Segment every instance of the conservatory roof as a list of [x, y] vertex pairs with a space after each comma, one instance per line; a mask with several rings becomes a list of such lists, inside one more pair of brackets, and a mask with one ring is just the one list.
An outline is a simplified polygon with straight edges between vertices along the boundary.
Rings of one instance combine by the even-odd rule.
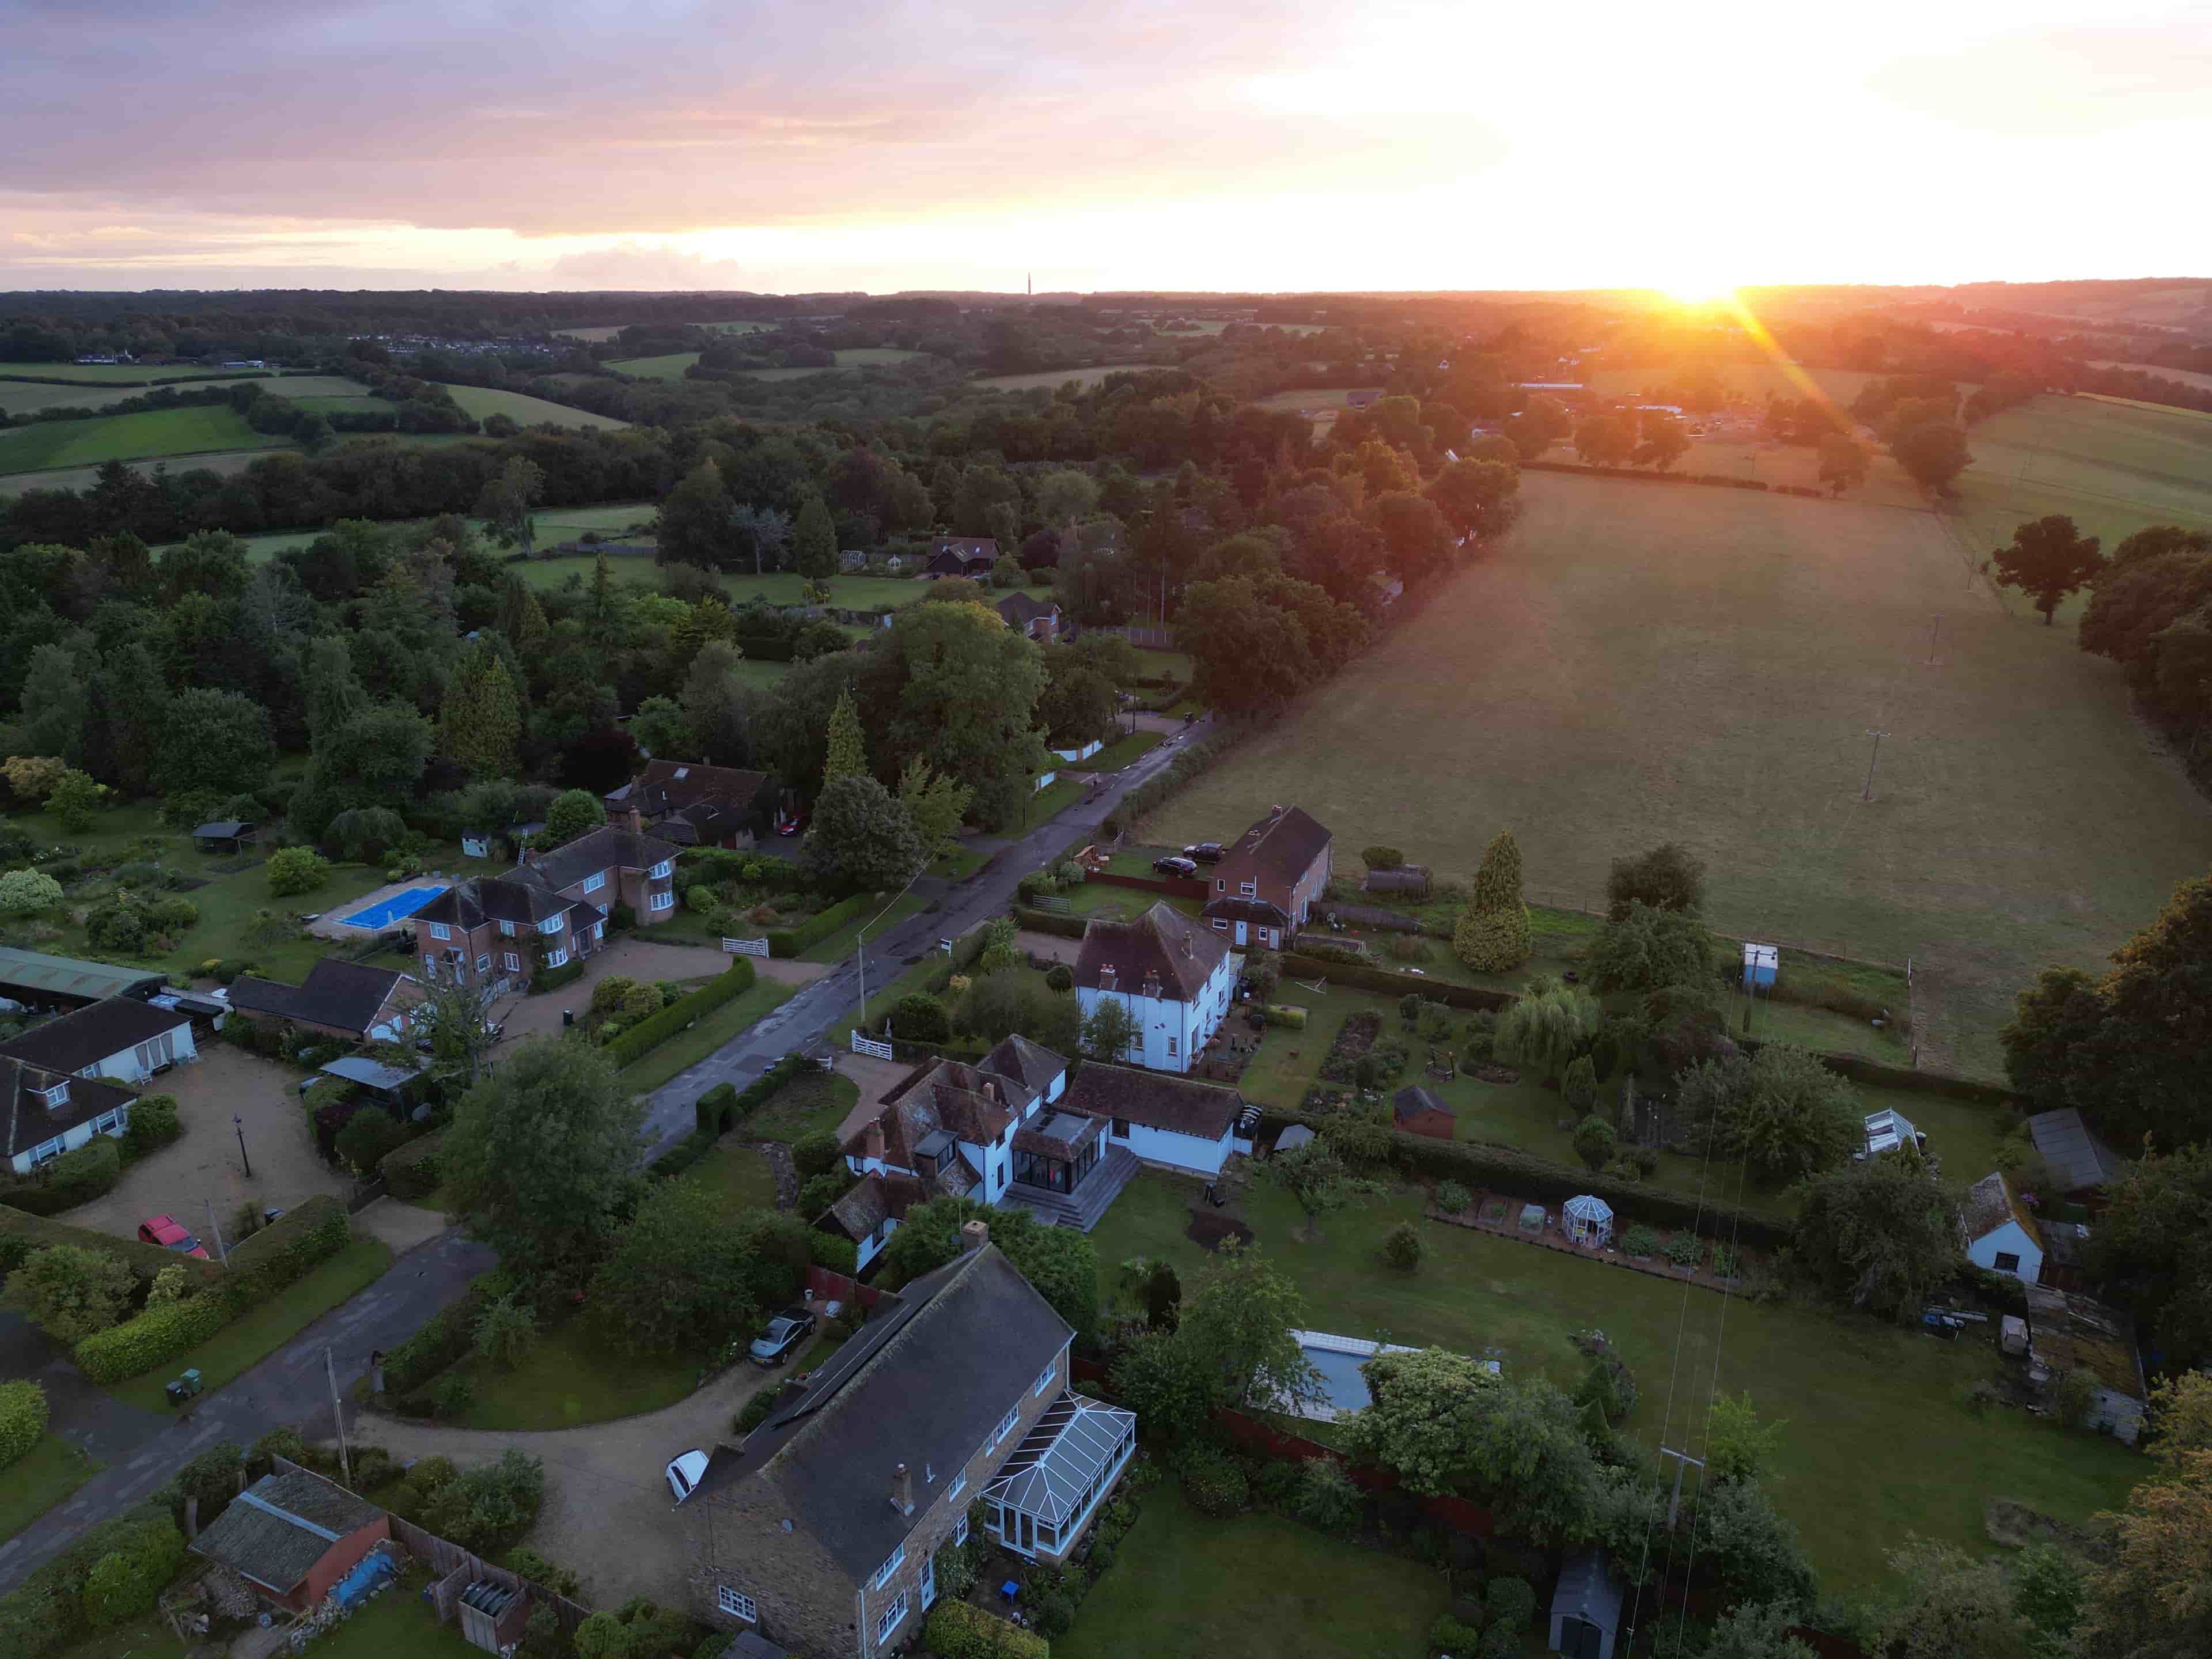
[[1095, 1480], [1111, 1468], [1124, 1443], [1134, 1438], [1135, 1414], [1069, 1391], [1062, 1394], [1046, 1411], [1003, 1466], [998, 1477], [985, 1489], [984, 1496], [1056, 1525], [1079, 1511]]
[[1579, 1219], [1609, 1222], [1613, 1218], [1613, 1210], [1606, 1201], [1594, 1195], [1585, 1194], [1570, 1198], [1563, 1207], [1568, 1216]]

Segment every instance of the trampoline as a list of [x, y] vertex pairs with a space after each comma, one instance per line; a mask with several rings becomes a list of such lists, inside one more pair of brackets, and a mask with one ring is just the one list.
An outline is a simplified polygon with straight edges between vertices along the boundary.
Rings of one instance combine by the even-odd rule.
[[442, 884], [409, 889], [391, 896], [352, 914], [337, 919], [341, 925], [371, 930], [382, 929], [420, 909], [447, 890]]

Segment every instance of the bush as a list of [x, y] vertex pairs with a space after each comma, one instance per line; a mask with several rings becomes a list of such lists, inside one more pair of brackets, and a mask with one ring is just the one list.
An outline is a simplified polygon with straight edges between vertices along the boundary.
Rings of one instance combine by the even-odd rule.
[[1694, 1267], [1704, 1257], [1705, 1243], [1695, 1234], [1687, 1231], [1676, 1233], [1668, 1238], [1664, 1248], [1664, 1252], [1670, 1263], [1686, 1268]]
[[1411, 1221], [1402, 1221], [1391, 1229], [1383, 1240], [1382, 1253], [1387, 1265], [1401, 1272], [1412, 1273], [1419, 1267], [1424, 1247], [1419, 1231]]
[[1268, 1024], [1291, 1030], [1304, 1030], [1308, 1022], [1308, 1010], [1302, 1006], [1270, 1004], [1264, 1007], [1264, 1018]]
[[535, 1311], [516, 1291], [487, 1304], [477, 1317], [471, 1334], [475, 1353], [503, 1371], [513, 1371], [533, 1348], [538, 1334]]
[[356, 1111], [339, 1131], [334, 1142], [339, 1158], [358, 1174], [366, 1175], [378, 1168], [383, 1158], [411, 1139], [410, 1130], [382, 1109], [373, 1107]]
[[140, 954], [150, 933], [149, 921], [143, 908], [129, 898], [120, 896], [93, 908], [86, 915], [87, 941], [95, 949], [125, 954]]
[[1612, 1158], [1617, 1139], [1616, 1133], [1612, 1124], [1603, 1117], [1593, 1114], [1583, 1117], [1577, 1125], [1572, 1133], [1572, 1144], [1577, 1154], [1592, 1172], [1601, 1170]]
[[1439, 1616], [1430, 1629], [1428, 1638], [1429, 1647], [1432, 1655], [1450, 1656], [1450, 1659], [1473, 1659], [1479, 1650], [1482, 1633], [1479, 1626], [1464, 1623], [1448, 1613]]
[[1334, 1458], [1316, 1457], [1306, 1460], [1301, 1467], [1294, 1509], [1300, 1520], [1319, 1530], [1337, 1534], [1349, 1532], [1358, 1520], [1363, 1498], [1343, 1463]]
[[1562, 1078], [1562, 1097], [1566, 1106], [1578, 1116], [1590, 1115], [1598, 1100], [1598, 1085], [1595, 1064], [1589, 1056], [1582, 1056], [1569, 1063]]
[[807, 1134], [793, 1144], [792, 1152], [794, 1168], [803, 1181], [832, 1171], [841, 1162], [840, 1148], [835, 1134], [824, 1130]]
[[637, 988], [637, 981], [623, 975], [610, 975], [598, 983], [593, 988], [589, 1006], [592, 1015], [603, 1018], [611, 1015], [621, 1007], [631, 992]]
[[544, 1479], [543, 1460], [510, 1448], [495, 1463], [472, 1468], [459, 1474], [426, 1503], [422, 1525], [462, 1547], [479, 1554], [496, 1553], [523, 1535], [534, 1522], [543, 1499]]
[[932, 1608], [924, 1631], [925, 1647], [939, 1659], [1049, 1659], [1049, 1641], [1030, 1631], [1024, 1630], [963, 1601], [940, 1599]]
[[1063, 963], [1056, 963], [1046, 971], [1045, 982], [1048, 989], [1056, 993], [1066, 993], [1073, 988], [1074, 981], [1072, 969]]
[[33, 870], [13, 870], [0, 877], [0, 916], [20, 917], [32, 915], [61, 902], [64, 894], [61, 883], [50, 875]]
[[428, 1195], [443, 1179], [439, 1158], [442, 1147], [442, 1131], [435, 1131], [407, 1142], [383, 1155], [376, 1166], [386, 1180], [387, 1192], [394, 1198], [410, 1200]]
[[271, 854], [264, 866], [272, 896], [290, 896], [313, 891], [322, 886], [329, 876], [329, 864], [310, 848], [285, 848]]
[[0, 1468], [12, 1463], [30, 1450], [44, 1435], [50, 1413], [44, 1389], [35, 1381], [13, 1379], [0, 1382]]
[[902, 1040], [919, 1042], [940, 1043], [949, 1041], [952, 1034], [950, 1016], [941, 999], [926, 993], [916, 992], [902, 996], [892, 1010], [890, 1022], [893, 1035]]
[[1448, 1180], [1439, 1183], [1435, 1189], [1435, 1201], [1438, 1209], [1447, 1214], [1457, 1214], [1466, 1210], [1473, 1200], [1468, 1189], [1460, 1182]]
[[93, 1382], [105, 1384], [135, 1376], [172, 1360], [209, 1339], [226, 1323], [230, 1316], [225, 1296], [210, 1291], [191, 1299], [152, 1306], [132, 1319], [84, 1338], [76, 1344], [73, 1355], [78, 1369]]
[[580, 1580], [573, 1571], [562, 1566], [526, 1547], [519, 1547], [509, 1551], [505, 1559], [505, 1566], [518, 1576], [555, 1594], [574, 1599], [581, 1595]]
[[1364, 848], [1361, 854], [1362, 863], [1370, 871], [1395, 870], [1401, 867], [1405, 861], [1401, 849], [1382, 844]]
[[1537, 1599], [1532, 1587], [1524, 1580], [1517, 1577], [1496, 1577], [1490, 1580], [1486, 1589], [1485, 1600], [1488, 1613], [1486, 1623], [1491, 1630], [1504, 1628], [1517, 1636], [1527, 1630], [1537, 1609]]
[[94, 1629], [106, 1629], [147, 1613], [185, 1560], [185, 1543], [181, 1533], [172, 1523], [157, 1529], [148, 1529], [135, 1548], [117, 1551], [100, 1557], [86, 1576], [82, 1594], [83, 1614]]
[[122, 1144], [126, 1156], [134, 1161], [157, 1148], [177, 1140], [181, 1132], [177, 1101], [172, 1095], [144, 1095], [132, 1103], [129, 1109], [129, 1121]]
[[848, 1172], [832, 1170], [810, 1178], [805, 1182], [798, 1200], [797, 1212], [802, 1218], [817, 1218], [845, 1194], [854, 1183], [854, 1177]]
[[1247, 1506], [1249, 1496], [1248, 1479], [1242, 1466], [1224, 1451], [1202, 1443], [1187, 1453], [1182, 1472], [1185, 1495], [1193, 1506], [1211, 1516], [1225, 1517], [1236, 1515]]
[[764, 1388], [751, 1396], [736, 1414], [733, 1422], [734, 1431], [742, 1437], [758, 1426], [775, 1411], [778, 1403], [778, 1389]]
[[127, 1310], [137, 1279], [130, 1266], [115, 1254], [70, 1244], [59, 1244], [32, 1250], [7, 1282], [11, 1297], [47, 1334], [61, 1343], [76, 1343], [114, 1327]]
[[1624, 1253], [1632, 1256], [1646, 1257], [1656, 1254], [1661, 1247], [1658, 1234], [1650, 1227], [1639, 1223], [1630, 1226], [1620, 1237], [1620, 1247]]
[[737, 1113], [738, 1091], [732, 1084], [726, 1082], [710, 1087], [695, 1103], [696, 1130], [701, 1133], [718, 1135], [733, 1127]]
[[95, 1134], [90, 1140], [56, 1158], [47, 1168], [46, 1183], [56, 1209], [69, 1209], [106, 1192], [118, 1177], [122, 1162], [122, 1148], [116, 1138]]
[[858, 1273], [858, 1244], [850, 1239], [817, 1229], [809, 1231], [807, 1237], [810, 1256], [814, 1264], [849, 1277]]

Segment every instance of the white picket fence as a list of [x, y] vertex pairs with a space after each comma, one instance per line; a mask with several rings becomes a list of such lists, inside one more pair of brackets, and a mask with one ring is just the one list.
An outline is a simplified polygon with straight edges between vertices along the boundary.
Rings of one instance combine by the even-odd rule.
[[726, 953], [764, 957], [770, 956], [769, 943], [766, 938], [752, 939], [735, 939], [725, 937], [721, 940], [721, 947]]
[[894, 1059], [892, 1045], [889, 1042], [869, 1038], [856, 1029], [851, 1033], [851, 1048], [853, 1052], [886, 1060]]

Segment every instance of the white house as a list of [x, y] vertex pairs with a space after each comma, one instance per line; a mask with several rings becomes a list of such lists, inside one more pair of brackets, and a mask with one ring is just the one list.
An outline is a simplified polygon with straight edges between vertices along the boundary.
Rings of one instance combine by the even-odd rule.
[[1251, 1151], [1251, 1142], [1238, 1131], [1245, 1105], [1236, 1089], [1195, 1079], [1088, 1061], [1069, 1086], [1063, 1103], [1067, 1112], [1089, 1117], [1100, 1124], [1101, 1139], [1109, 1149], [1125, 1148], [1142, 1163], [1209, 1177], [1218, 1175], [1231, 1153]]
[[1132, 923], [1093, 921], [1086, 927], [1074, 972], [1080, 1014], [1086, 1024], [1109, 1001], [1121, 1006], [1133, 1021], [1133, 1036], [1122, 1058], [1159, 1072], [1188, 1072], [1228, 1013], [1235, 978], [1230, 949], [1221, 938], [1161, 901]]
[[83, 1079], [105, 1079], [142, 1086], [157, 1073], [198, 1058], [190, 1016], [173, 1008], [164, 1009], [130, 997], [111, 997], [47, 1022], [0, 1046], [0, 1052], [49, 1072]]
[[2045, 1249], [2037, 1223], [2015, 1195], [2002, 1172], [1993, 1172], [1967, 1189], [1961, 1219], [1968, 1259], [1978, 1267], [2016, 1277], [2027, 1285], [2039, 1283]]
[[132, 1096], [127, 1090], [103, 1082], [76, 1078], [41, 1068], [12, 1055], [0, 1054], [0, 1133], [5, 1135], [4, 1153], [12, 1171], [27, 1176], [63, 1154], [83, 1146], [96, 1134], [121, 1135], [127, 1127]]

